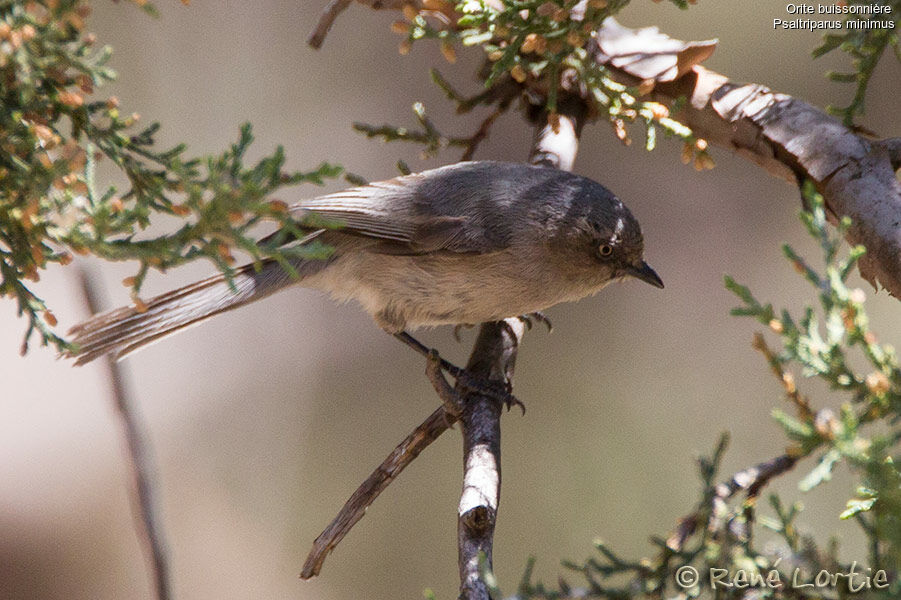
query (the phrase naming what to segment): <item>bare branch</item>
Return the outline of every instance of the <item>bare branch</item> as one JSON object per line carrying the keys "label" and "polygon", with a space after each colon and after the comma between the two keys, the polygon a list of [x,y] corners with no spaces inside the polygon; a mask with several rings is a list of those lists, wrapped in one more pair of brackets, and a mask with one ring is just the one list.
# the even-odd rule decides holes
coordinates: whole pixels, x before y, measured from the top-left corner
{"label": "bare branch", "polygon": [[[322,45],[332,25],[337,18],[354,0],[331,0],[322,13],[316,27],[307,40],[308,45],[315,49],[319,49]],[[356,0],[361,4],[368,6],[373,9],[391,9],[400,10],[406,5],[420,6],[421,3],[417,0]]]}
{"label": "bare branch", "polygon": [[453,424],[455,418],[442,406],[437,409],[399,444],[356,490],[346,502],[338,514],[329,525],[316,539],[299,576],[303,579],[309,579],[319,574],[326,557],[351,529],[364,515],[366,510],[389,484],[428,446]]}
{"label": "bare branch", "polygon": [[[121,420],[127,449],[127,457],[133,476],[133,515],[139,536],[143,541],[152,572],[156,600],[168,600],[171,596],[165,538],[164,532],[159,520],[156,505],[152,458],[149,439],[140,422],[140,418],[134,408],[123,367],[112,356],[107,355],[104,362],[110,384],[113,402]],[[82,291],[90,314],[97,314],[103,309],[100,294],[83,268],[80,273]]]}
{"label": "bare branch", "polygon": [[[397,446],[355,491],[345,503],[337,515],[315,541],[301,571],[301,579],[309,579],[319,574],[326,557],[332,551],[363,516],[368,508],[376,499],[422,451],[457,421],[463,412],[463,400],[458,391],[451,387],[441,371],[447,370],[458,379],[458,389],[480,389],[484,397],[499,406],[505,403],[517,405],[518,401],[508,392],[486,389],[487,377],[454,366],[404,332],[395,336],[426,357],[427,361],[426,373],[443,405],[434,412]],[[512,376],[512,360],[504,359],[509,366],[509,372]]]}
{"label": "bare branch", "polygon": [[483,120],[476,132],[469,138],[467,147],[460,159],[462,161],[468,161],[472,159],[479,145],[486,139],[495,120],[505,112],[505,108],[498,108]]}

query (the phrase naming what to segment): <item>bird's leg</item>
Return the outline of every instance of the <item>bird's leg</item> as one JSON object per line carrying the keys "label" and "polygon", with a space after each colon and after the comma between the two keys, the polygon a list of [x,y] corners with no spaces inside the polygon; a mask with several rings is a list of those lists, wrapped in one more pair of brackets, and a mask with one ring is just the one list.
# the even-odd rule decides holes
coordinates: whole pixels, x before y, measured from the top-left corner
{"label": "bird's leg", "polygon": [[427,357],[426,374],[428,378],[444,406],[444,415],[447,426],[451,428],[454,422],[458,420],[462,414],[463,406],[463,401],[461,397],[445,378],[442,369],[440,356],[433,348]]}
{"label": "bird's leg", "polygon": [[459,384],[468,389],[477,392],[504,402],[508,409],[515,405],[525,412],[525,405],[507,390],[498,390],[496,385],[492,382],[473,377],[469,372],[455,365],[440,357],[436,350],[429,348],[405,331],[393,334],[398,339],[437,365],[457,380]]}
{"label": "bird's leg", "polygon": [[392,335],[413,349],[424,357],[429,358],[434,353],[435,356],[434,360],[440,365],[441,369],[445,370],[453,377],[458,379],[466,375],[465,370],[439,357],[437,351],[426,346],[405,331],[398,332]]}

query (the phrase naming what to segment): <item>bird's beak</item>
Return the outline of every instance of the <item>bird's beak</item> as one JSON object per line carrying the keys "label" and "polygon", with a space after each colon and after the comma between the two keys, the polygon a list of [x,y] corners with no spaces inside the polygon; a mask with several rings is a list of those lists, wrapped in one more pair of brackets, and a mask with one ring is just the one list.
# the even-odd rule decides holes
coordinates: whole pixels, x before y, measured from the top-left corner
{"label": "bird's beak", "polygon": [[627,274],[658,288],[664,288],[664,283],[655,271],[646,262],[642,261],[639,265],[628,265],[625,270]]}

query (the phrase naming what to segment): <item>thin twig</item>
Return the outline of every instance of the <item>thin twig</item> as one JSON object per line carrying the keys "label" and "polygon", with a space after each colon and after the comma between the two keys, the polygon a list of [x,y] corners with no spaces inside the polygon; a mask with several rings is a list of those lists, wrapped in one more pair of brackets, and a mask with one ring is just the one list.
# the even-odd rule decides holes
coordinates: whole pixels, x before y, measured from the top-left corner
{"label": "thin twig", "polygon": [[496,103],[499,108],[508,109],[512,102],[522,94],[522,88],[509,76],[502,76],[488,88],[468,97],[457,91],[447,79],[436,69],[431,69],[430,74],[433,81],[444,93],[446,97],[456,104],[456,113],[461,114],[468,113],[478,106],[483,105],[489,106]]}
{"label": "thin twig", "polygon": [[776,352],[769,347],[763,335],[758,332],[753,335],[752,348],[762,353],[770,366],[773,373],[783,387],[787,399],[795,405],[799,418],[805,421],[811,421],[815,416],[808,398],[801,393],[797,387],[791,374],[783,369],[783,363]]}
{"label": "thin twig", "polygon": [[[141,423],[134,405],[123,368],[108,354],[104,363],[111,386],[114,404],[122,422],[124,436],[127,448],[127,457],[132,473],[134,487],[133,492],[133,515],[139,535],[143,540],[153,577],[156,600],[170,600],[171,595],[165,537],[156,506],[152,453],[148,436]],[[99,292],[83,268],[80,272],[82,292],[91,314],[99,313],[102,308]]]}
{"label": "thin twig", "polygon": [[429,445],[450,427],[456,419],[441,406],[437,409],[398,445],[356,490],[346,502],[338,514],[324,531],[316,539],[302,569],[301,578],[307,579],[318,575],[327,556],[362,517],[367,509],[387,486]]}
{"label": "thin twig", "polygon": [[323,42],[336,18],[351,4],[352,0],[331,0],[322,13],[316,27],[307,40],[308,45],[315,49],[319,49],[322,46]]}
{"label": "thin twig", "polygon": [[502,108],[498,108],[485,119],[482,122],[474,134],[468,138],[468,144],[465,151],[461,156],[460,161],[466,161],[471,160],[481,142],[486,139],[495,120],[506,111]]}
{"label": "thin twig", "polygon": [[749,499],[756,498],[767,484],[773,479],[785,473],[793,468],[800,457],[784,454],[743,470],[733,475],[728,481],[718,484],[714,489],[714,494],[712,499],[689,515],[680,519],[676,529],[666,541],[667,548],[675,552],[681,551],[688,538],[696,532],[701,523],[702,517],[709,507],[708,504],[724,502],[730,499],[741,490],[745,490]]}
{"label": "thin twig", "polygon": [[459,160],[464,161],[471,160],[480,143],[488,137],[490,130],[496,119],[506,111],[508,107],[501,106],[487,116],[472,135],[464,137],[458,136],[444,136],[429,119],[423,118],[419,121],[423,126],[423,130],[412,130],[402,127],[387,125],[375,126],[364,123],[356,122],[352,124],[354,130],[364,134],[369,138],[381,138],[385,141],[395,141],[410,142],[424,146],[426,156],[435,155],[443,149],[451,147],[460,147],[465,149]]}

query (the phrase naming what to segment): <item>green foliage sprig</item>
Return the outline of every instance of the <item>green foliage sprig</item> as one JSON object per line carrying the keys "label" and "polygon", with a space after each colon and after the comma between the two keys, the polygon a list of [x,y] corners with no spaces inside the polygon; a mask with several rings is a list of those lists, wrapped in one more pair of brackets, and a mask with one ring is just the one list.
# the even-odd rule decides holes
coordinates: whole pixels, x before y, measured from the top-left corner
{"label": "green foliage sprig", "polygon": [[[848,54],[852,59],[853,72],[828,72],[827,77],[833,81],[843,83],[852,83],[856,85],[854,96],[847,106],[838,108],[833,106],[827,107],[830,112],[842,118],[846,126],[854,125],[854,118],[864,112],[865,96],[870,79],[885,49],[891,45],[897,58],[901,61],[901,45],[899,45],[899,20],[901,20],[901,0],[850,0],[841,4],[849,7],[858,6],[886,6],[890,8],[890,12],[875,14],[846,14],[842,20],[843,33],[837,34],[830,33],[825,35],[823,43],[813,51],[813,56],[817,58],[838,49]],[[849,27],[850,22],[865,21],[867,27]],[[891,26],[868,27],[877,22]]]}
{"label": "green foliage sprig", "polygon": [[389,125],[375,126],[363,123],[354,123],[352,128],[370,138],[380,138],[387,142],[396,141],[412,142],[423,146],[422,158],[436,157],[441,150],[451,147],[460,147],[465,149],[465,154],[470,156],[481,139],[476,135],[465,137],[444,135],[427,115],[424,105],[420,101],[413,104],[412,110],[421,129],[411,130],[404,127],[397,127]]}
{"label": "green foliage sprig", "polygon": [[[286,248],[273,244],[257,245],[249,230],[262,221],[274,221],[285,233],[278,241],[300,232],[282,203],[271,196],[286,187],[303,183],[321,184],[324,178],[337,176],[342,168],[324,163],[310,172],[286,172],[284,151],[280,148],[251,166],[244,163],[252,137],[249,125],[242,127],[239,140],[220,155],[202,158],[188,156],[184,145],[160,150],[155,143],[158,124],[136,131],[137,114],[123,115],[117,99],[91,100],[95,88],[116,77],[107,64],[111,54],[110,48],[97,48],[93,34],[84,32],[84,20],[90,12],[88,3],[78,0],[0,1],[0,196],[0,295],[16,298],[20,312],[29,320],[22,352],[35,331],[43,344],[52,343],[61,349],[67,347],[64,339],[54,332],[55,316],[29,286],[50,263],[69,264],[73,253],[90,254],[111,260],[136,260],[139,265],[135,276],[126,280],[136,298],[149,267],[162,270],[203,257],[228,274],[236,247],[256,259],[272,257],[286,265],[288,255],[322,256],[325,250],[317,244]],[[128,189],[100,188],[95,181],[95,166],[100,160],[108,160],[127,177]],[[173,216],[181,224],[171,233],[150,236],[142,232],[161,215]]]}
{"label": "green foliage sprig", "polygon": [[[802,214],[804,224],[823,249],[826,264],[823,272],[818,272],[786,244],[782,250],[798,272],[817,289],[821,315],[808,306],[800,317],[794,317],[787,311],[776,312],[771,305],[758,302],[747,288],[727,277],[727,285],[745,304],[732,314],[752,316],[780,335],[783,348],[778,352],[771,351],[759,335],[754,345],[762,351],[781,380],[787,394],[797,406],[796,417],[778,410],[773,414],[793,442],[792,451],[802,456],[821,451],[818,465],[802,482],[802,488],[810,489],[828,479],[835,465],[842,461],[861,475],[861,484],[841,518],[856,518],[872,539],[875,564],[901,565],[901,473],[899,469],[901,433],[901,372],[893,346],[879,343],[870,326],[864,309],[865,293],[858,288],[848,288],[847,280],[865,248],[856,246],[844,257],[839,256],[843,235],[851,224],[847,217],[842,218],[834,233],[829,230],[822,198],[808,181],[803,190],[811,210]],[[814,412],[806,400],[800,402],[794,378],[788,369],[796,365],[805,377],[817,377],[848,398],[836,413],[828,407]],[[854,350],[867,366],[868,372],[862,372],[853,366]],[[879,422],[883,427],[865,427]]]}
{"label": "green foliage sprig", "polygon": [[[491,64],[484,77],[488,92],[468,98],[456,97],[459,111],[463,112],[478,104],[490,104],[504,97],[509,103],[509,95],[490,92],[507,84],[510,80],[528,86],[532,97],[539,94],[551,125],[558,127],[558,101],[563,88],[585,90],[593,116],[604,116],[613,127],[615,135],[626,144],[632,143],[626,125],[643,122],[645,129],[646,149],[654,149],[658,131],[680,138],[685,142],[683,162],[693,162],[698,170],[714,167],[705,141],[696,139],[689,128],[670,117],[670,109],[657,102],[639,100],[648,90],[623,85],[614,80],[603,65],[597,63],[586,49],[587,43],[604,19],[615,14],[627,4],[629,0],[537,0],[515,1],[466,0],[454,3],[444,0],[424,1],[422,11],[409,6],[404,12],[407,20],[396,22],[393,29],[406,36],[400,47],[401,53],[407,53],[414,42],[424,39],[439,40],[444,57],[452,63],[456,60],[455,43],[466,47],[481,46]],[[421,141],[422,135],[409,136],[404,128],[386,128],[378,128],[378,134],[388,139]],[[690,2],[673,0],[681,8],[687,8]],[[436,80],[444,90],[446,82]]]}

